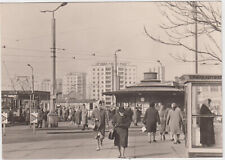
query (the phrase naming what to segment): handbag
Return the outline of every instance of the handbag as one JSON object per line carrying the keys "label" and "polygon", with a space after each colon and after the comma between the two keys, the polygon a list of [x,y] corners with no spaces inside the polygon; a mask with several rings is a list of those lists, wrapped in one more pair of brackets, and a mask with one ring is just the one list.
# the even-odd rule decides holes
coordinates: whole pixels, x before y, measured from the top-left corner
{"label": "handbag", "polygon": [[115,137],[115,130],[114,129],[110,131],[109,132],[108,139],[113,140]]}

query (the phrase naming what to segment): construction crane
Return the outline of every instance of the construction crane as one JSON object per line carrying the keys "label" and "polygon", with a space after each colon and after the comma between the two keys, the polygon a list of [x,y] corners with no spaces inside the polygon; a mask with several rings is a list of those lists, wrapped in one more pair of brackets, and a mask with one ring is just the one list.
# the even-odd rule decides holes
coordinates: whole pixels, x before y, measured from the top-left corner
{"label": "construction crane", "polygon": [[12,86],[14,90],[15,91],[16,91],[14,83],[11,77],[10,76],[9,72],[6,65],[5,61],[3,61],[4,66],[6,70],[8,78],[9,78]]}

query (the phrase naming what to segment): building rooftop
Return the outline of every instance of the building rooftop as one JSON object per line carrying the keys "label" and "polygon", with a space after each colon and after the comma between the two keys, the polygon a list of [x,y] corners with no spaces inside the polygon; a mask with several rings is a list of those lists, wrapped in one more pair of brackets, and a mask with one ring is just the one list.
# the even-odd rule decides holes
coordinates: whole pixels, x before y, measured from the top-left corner
{"label": "building rooftop", "polygon": [[107,95],[112,95],[128,93],[137,93],[144,92],[142,93],[151,92],[156,92],[160,93],[165,92],[163,93],[170,92],[183,92],[183,89],[177,88],[174,84],[170,82],[171,83],[163,82],[163,83],[159,80],[157,78],[157,73],[155,72],[147,72],[145,73],[144,74],[144,80],[142,80],[139,84],[127,87],[124,89],[119,90],[117,91],[105,92],[102,94]]}

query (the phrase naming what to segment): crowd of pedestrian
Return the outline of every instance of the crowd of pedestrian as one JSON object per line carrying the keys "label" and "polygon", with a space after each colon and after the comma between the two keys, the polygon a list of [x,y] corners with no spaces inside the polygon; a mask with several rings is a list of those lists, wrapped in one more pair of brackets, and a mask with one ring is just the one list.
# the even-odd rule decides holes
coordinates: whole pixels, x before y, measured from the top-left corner
{"label": "crowd of pedestrian", "polygon": [[45,109],[41,108],[39,109],[38,110],[37,119],[37,123],[36,128],[47,128],[48,126],[48,117],[47,119],[49,111]]}
{"label": "crowd of pedestrian", "polygon": [[[161,140],[165,140],[165,134],[168,133],[170,134],[170,140],[175,142],[173,143],[176,144],[180,144],[180,135],[184,129],[183,126],[184,126],[183,123],[184,123],[183,116],[181,109],[178,107],[176,103],[172,103],[171,106],[166,107],[161,103],[151,103],[150,106],[145,113],[145,115],[143,121],[144,124],[146,128],[146,132],[148,133],[148,141],[149,143],[154,142],[156,142],[155,136],[157,128],[157,122],[160,126],[159,127],[160,138]],[[156,105],[158,109],[159,107],[159,111],[155,109]]]}
{"label": "crowd of pedestrian", "polygon": [[[94,129],[96,132],[97,146],[96,150],[98,151],[101,150],[103,144],[103,140],[105,136],[105,128],[109,126],[109,139],[114,139],[114,145],[117,146],[119,154],[118,158],[125,158],[125,150],[128,146],[128,130],[132,122],[136,126],[138,122],[138,111],[137,107],[132,110],[129,106],[125,106],[115,107],[108,110],[104,108],[104,102],[100,101],[94,110],[92,114],[92,118],[94,125]],[[179,138],[182,130],[183,122],[183,115],[180,109],[176,103],[173,103],[166,107],[163,103],[156,103],[152,102],[147,110],[146,110],[142,121],[147,133],[148,137],[148,143],[156,142],[156,132],[158,129],[160,134],[160,138],[163,142],[166,138],[165,134],[170,133],[170,140],[177,144],[181,143]],[[111,126],[109,125],[111,121]]]}

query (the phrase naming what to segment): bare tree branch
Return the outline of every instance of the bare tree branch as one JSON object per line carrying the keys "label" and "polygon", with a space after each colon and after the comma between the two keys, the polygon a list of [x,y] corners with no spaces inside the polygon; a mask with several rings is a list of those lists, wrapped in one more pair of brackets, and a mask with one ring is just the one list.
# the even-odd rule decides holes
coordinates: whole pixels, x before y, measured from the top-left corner
{"label": "bare tree branch", "polygon": [[[189,1],[185,2],[173,2],[167,1],[169,2],[161,2],[159,7],[161,14],[165,17],[165,22],[160,25],[160,27],[165,33],[168,39],[161,39],[159,36],[157,37],[148,32],[145,26],[144,27],[145,34],[151,39],[156,42],[166,45],[174,46],[178,47],[182,47],[189,51],[188,54],[196,52],[194,47],[189,46],[187,42],[191,40],[191,38],[197,33],[193,32],[195,23],[199,24],[198,25],[198,38],[202,37],[205,41],[199,41],[200,48],[197,52],[200,55],[200,61],[206,61],[211,60],[215,61],[222,62],[221,54],[222,52],[220,43],[218,43],[215,37],[216,33],[221,33],[222,29],[221,28],[221,2],[202,2],[204,1],[194,2]],[[181,56],[172,56],[173,58],[182,60],[183,61],[190,61],[195,62],[192,60],[186,60],[186,55]],[[197,11],[195,8],[193,7],[197,7]]]}

